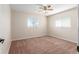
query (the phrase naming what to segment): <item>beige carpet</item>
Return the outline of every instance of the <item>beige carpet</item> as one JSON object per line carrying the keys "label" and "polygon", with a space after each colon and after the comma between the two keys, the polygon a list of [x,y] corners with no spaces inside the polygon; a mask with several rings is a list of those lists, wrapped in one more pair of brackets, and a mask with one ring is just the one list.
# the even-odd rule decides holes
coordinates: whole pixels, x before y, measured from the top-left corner
{"label": "beige carpet", "polygon": [[77,53],[76,48],[77,47],[76,43],[71,42],[60,39],[57,38],[44,36],[45,37],[40,37],[27,39],[21,40],[13,41],[10,48],[10,52],[8,53],[13,54],[72,54]]}

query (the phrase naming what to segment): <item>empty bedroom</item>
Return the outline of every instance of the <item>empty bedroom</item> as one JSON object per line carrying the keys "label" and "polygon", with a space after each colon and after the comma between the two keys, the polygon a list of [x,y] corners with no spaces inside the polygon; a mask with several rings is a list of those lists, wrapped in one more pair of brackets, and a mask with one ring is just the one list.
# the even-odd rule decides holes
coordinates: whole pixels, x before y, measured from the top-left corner
{"label": "empty bedroom", "polygon": [[[12,4],[8,5],[8,6],[10,13],[10,18],[9,22],[11,23],[7,24],[11,26],[9,28],[8,26],[10,33],[9,31],[10,35],[9,33],[10,37],[10,39],[7,39],[2,36],[1,38],[5,39],[4,40],[1,45],[6,48],[2,48],[2,51],[4,52],[0,52],[1,53],[18,54],[75,54],[77,53],[78,37],[78,5],[76,4]],[[6,14],[8,13],[7,11],[3,11],[4,13],[7,12]],[[0,35],[2,35],[1,33],[3,30],[2,31],[0,30]],[[6,42],[9,42],[9,44],[6,44]],[[8,7],[3,8],[5,9]],[[9,17],[4,18],[6,19]],[[3,23],[2,27],[4,25]],[[6,35],[8,32],[5,34]],[[6,24],[6,21],[5,22]],[[5,30],[4,31],[5,33]],[[7,41],[8,40],[10,41]],[[9,47],[6,47],[7,46]]]}

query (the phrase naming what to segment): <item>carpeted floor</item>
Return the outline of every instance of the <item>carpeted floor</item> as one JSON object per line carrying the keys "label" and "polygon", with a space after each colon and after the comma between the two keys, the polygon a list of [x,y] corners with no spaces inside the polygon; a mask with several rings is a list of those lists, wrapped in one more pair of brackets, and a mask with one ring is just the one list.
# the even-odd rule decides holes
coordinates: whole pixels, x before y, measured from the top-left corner
{"label": "carpeted floor", "polygon": [[52,37],[43,36],[45,37],[41,37],[26,39],[22,40],[12,41],[12,42],[9,53],[12,54],[73,54],[77,53],[76,48],[77,48],[77,44],[75,43],[64,40]]}

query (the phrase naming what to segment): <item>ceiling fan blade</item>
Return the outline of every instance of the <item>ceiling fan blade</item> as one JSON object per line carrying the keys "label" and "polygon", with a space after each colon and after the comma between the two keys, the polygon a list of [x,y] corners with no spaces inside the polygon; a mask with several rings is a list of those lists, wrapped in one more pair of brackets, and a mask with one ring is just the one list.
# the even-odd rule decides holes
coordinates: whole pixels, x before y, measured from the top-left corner
{"label": "ceiling fan blade", "polygon": [[52,9],[46,9],[49,10],[54,10]]}
{"label": "ceiling fan blade", "polygon": [[39,7],[39,9],[44,9],[44,7]]}

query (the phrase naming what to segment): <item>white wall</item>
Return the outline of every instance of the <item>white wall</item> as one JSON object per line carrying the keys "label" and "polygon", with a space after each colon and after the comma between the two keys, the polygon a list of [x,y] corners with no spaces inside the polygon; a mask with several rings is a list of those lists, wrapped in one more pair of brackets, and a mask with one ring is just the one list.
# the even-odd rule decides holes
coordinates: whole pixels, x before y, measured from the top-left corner
{"label": "white wall", "polygon": [[[46,17],[42,15],[31,13],[25,13],[17,11],[13,11],[12,9],[12,39],[14,40],[25,39],[29,38],[42,36],[47,35],[47,30],[46,25],[47,27],[46,18]],[[38,18],[36,19],[39,20],[39,24],[38,28],[29,28],[27,27],[27,23],[28,17],[30,17],[31,16]]]}
{"label": "white wall", "polygon": [[[48,34],[49,36],[53,36],[58,38],[63,39],[77,43],[78,41],[78,9],[76,8],[75,8],[68,10],[54,15],[52,15],[47,17],[48,23]],[[69,17],[70,17],[71,21],[71,28],[60,28],[55,26],[55,21],[61,19],[62,17],[66,17],[64,16]]]}
{"label": "white wall", "polygon": [[10,24],[11,26],[10,21],[10,9],[9,5],[0,5],[0,38],[5,39],[4,44],[0,44],[0,53],[8,53],[9,51],[11,41],[10,38],[11,40],[10,35]]}
{"label": "white wall", "polygon": [[[55,37],[66,40],[73,42],[78,43],[78,9],[77,8],[73,8],[73,9],[68,10],[58,13],[57,14],[46,17],[42,15],[31,13],[25,13],[17,11],[13,11],[12,9],[12,23],[11,21],[12,25],[12,32],[11,30],[12,34],[12,39],[15,40],[25,39],[29,38],[42,36],[47,35]],[[70,17],[71,21],[71,28],[58,28],[53,25],[56,23],[53,23],[57,20],[63,18],[61,17],[66,17],[64,16],[69,17]],[[29,16],[33,16],[37,18],[40,22],[40,23],[39,27],[34,29],[30,29],[27,27],[27,23],[28,17],[31,17]]]}

